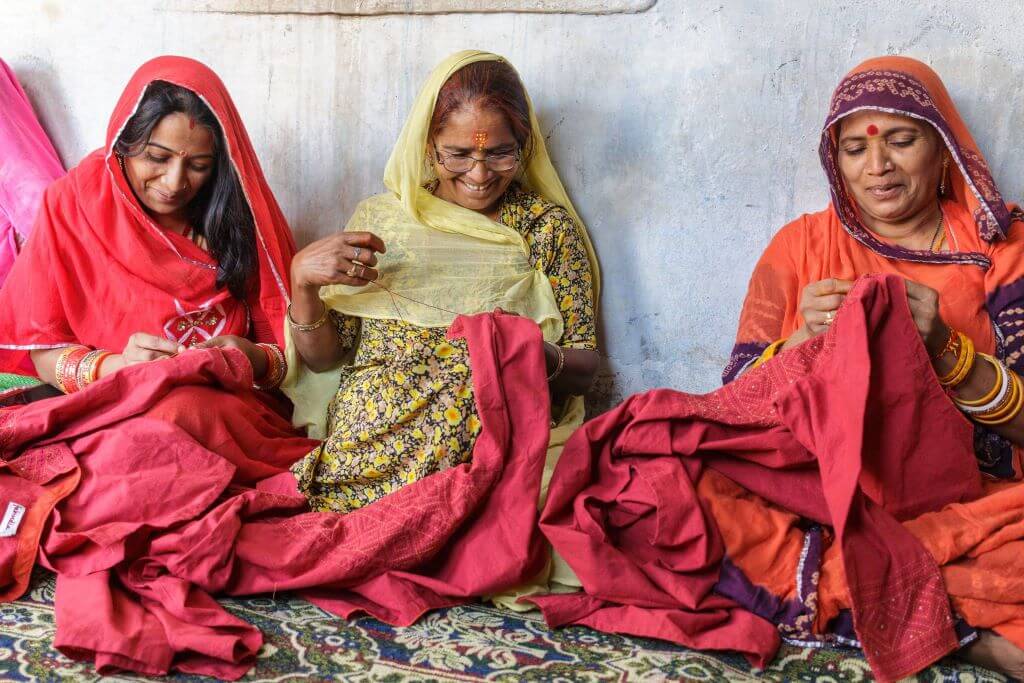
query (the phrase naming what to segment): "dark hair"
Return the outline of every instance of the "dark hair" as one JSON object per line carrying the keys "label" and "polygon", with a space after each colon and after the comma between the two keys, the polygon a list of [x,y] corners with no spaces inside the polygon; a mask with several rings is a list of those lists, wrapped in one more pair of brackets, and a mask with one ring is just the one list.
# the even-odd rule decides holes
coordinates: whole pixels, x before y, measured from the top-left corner
{"label": "dark hair", "polygon": [[142,152],[155,127],[165,116],[178,112],[185,114],[212,132],[214,139],[214,175],[203,186],[187,208],[192,229],[207,240],[209,250],[218,262],[216,283],[218,288],[225,287],[237,298],[245,298],[248,283],[257,266],[254,219],[228,152],[220,125],[216,117],[199,96],[190,90],[164,81],[154,81],[149,85],[137,110],[128,121],[114,145],[115,153],[124,156],[135,156]]}
{"label": "dark hair", "polygon": [[435,136],[444,126],[451,115],[455,112],[472,105],[500,112],[506,119],[518,144],[523,148],[524,158],[529,156],[528,146],[531,140],[531,129],[528,100],[525,89],[516,72],[506,61],[481,61],[469,64],[452,75],[439,90],[430,124],[430,137]]}

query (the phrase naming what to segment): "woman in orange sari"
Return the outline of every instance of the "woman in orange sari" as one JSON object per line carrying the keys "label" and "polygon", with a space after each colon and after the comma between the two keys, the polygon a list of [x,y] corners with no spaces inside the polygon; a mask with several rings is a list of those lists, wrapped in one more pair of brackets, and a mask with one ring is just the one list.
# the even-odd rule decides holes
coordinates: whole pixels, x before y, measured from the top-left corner
{"label": "woman in orange sari", "polygon": [[[1018,676],[1024,675],[1024,593],[1013,589],[1015,569],[1005,554],[1019,542],[1013,532],[1021,515],[1019,487],[997,481],[1020,479],[1024,434],[1024,394],[1017,374],[1024,370],[1024,227],[1020,211],[1004,202],[987,165],[938,76],[928,66],[906,57],[884,57],[864,62],[844,78],[832,96],[819,151],[833,198],[827,209],[801,217],[782,228],[762,255],[751,279],[725,381],[827,330],[854,279],[867,274],[893,273],[906,279],[909,308],[941,384],[974,427],[977,465],[987,479],[988,496],[966,505],[954,505],[905,524],[939,562],[955,610],[965,619],[961,642],[967,659]],[[798,517],[759,499],[712,471],[701,482],[702,494],[719,520],[730,560],[754,583],[785,601],[799,600],[815,625],[803,634],[782,623],[779,630],[797,641],[843,641],[843,610],[846,605],[845,582],[827,530],[803,528]]]}

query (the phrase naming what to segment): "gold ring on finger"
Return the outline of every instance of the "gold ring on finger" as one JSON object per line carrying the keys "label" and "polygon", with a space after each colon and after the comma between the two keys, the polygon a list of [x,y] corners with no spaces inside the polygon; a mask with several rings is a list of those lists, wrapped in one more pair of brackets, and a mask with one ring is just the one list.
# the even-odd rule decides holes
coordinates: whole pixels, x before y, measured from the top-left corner
{"label": "gold ring on finger", "polygon": [[351,267],[346,271],[346,275],[349,277],[355,277],[356,274],[357,264],[353,263]]}
{"label": "gold ring on finger", "polygon": [[825,313],[825,325],[830,325],[834,322],[835,312],[831,310]]}

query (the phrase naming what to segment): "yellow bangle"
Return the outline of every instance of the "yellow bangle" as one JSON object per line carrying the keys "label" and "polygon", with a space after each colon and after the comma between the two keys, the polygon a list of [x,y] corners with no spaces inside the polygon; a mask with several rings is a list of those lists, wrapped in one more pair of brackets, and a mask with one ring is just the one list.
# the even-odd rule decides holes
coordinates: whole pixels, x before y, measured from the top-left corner
{"label": "yellow bangle", "polygon": [[965,400],[958,398],[954,399],[958,405],[972,407],[983,406],[996,398],[1002,385],[1002,372],[1004,371],[1002,365],[993,358],[985,354],[978,354],[990,363],[995,370],[996,375],[994,384],[991,390],[981,398],[972,400]]}
{"label": "yellow bangle", "polygon": [[1022,387],[1020,378],[1014,372],[1007,370],[1010,374],[1011,388],[1010,395],[1006,403],[989,414],[975,417],[975,421],[988,426],[997,426],[1011,421],[1017,417],[1024,406],[1024,387]]}
{"label": "yellow bangle", "polygon": [[957,362],[951,373],[939,378],[940,384],[950,388],[954,388],[965,380],[973,368],[975,361],[975,349],[972,340],[962,333],[958,333],[959,338],[957,358]]}
{"label": "yellow bangle", "polygon": [[762,353],[751,365],[751,369],[756,368],[774,357],[785,343],[788,339],[784,338],[770,344]]}

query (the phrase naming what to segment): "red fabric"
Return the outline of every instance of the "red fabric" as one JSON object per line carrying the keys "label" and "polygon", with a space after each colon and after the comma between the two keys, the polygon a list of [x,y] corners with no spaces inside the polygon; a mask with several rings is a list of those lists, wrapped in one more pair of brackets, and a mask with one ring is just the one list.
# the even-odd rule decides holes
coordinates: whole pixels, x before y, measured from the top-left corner
{"label": "red fabric", "polygon": [[[540,572],[546,559],[535,508],[547,445],[549,411],[541,337],[537,325],[523,318],[499,314],[457,319],[448,336],[465,336],[470,350],[477,407],[483,426],[470,463],[436,473],[351,514],[311,513],[282,474],[255,488],[239,485],[256,473],[256,465],[240,459],[274,436],[258,432],[258,421],[224,420],[219,432],[207,424],[200,440],[179,425],[151,416],[187,386],[242,398],[252,373],[243,355],[233,350],[190,351],[167,361],[132,366],[89,387],[85,392],[0,412],[0,455],[15,469],[26,456],[14,457],[25,445],[66,447],[82,483],[56,507],[45,528],[39,557],[58,572],[55,645],[71,658],[93,660],[101,674],[124,668],[156,676],[174,670],[234,679],[249,670],[262,640],[257,629],[221,610],[211,595],[265,593],[316,588],[317,603],[345,615],[362,610],[393,623],[409,624],[425,611],[518,584]],[[0,578],[24,561],[17,537],[39,531],[23,524],[16,538],[0,538]],[[281,436],[271,450],[277,459],[266,467],[293,461],[315,445],[310,440]],[[240,450],[220,448],[222,441],[243,446]]]}
{"label": "red fabric", "polygon": [[711,394],[699,397],[662,389],[633,397],[617,409],[585,425],[567,443],[553,477],[540,527],[576,572],[588,594],[533,598],[553,623],[579,623],[613,631],[664,638],[697,648],[738,650],[762,665],[774,655],[779,641],[774,626],[739,609],[734,603],[712,593],[724,552],[720,532],[694,490],[703,466],[710,466],[772,502],[834,527],[848,581],[855,626],[876,677],[892,681],[920,670],[956,647],[948,599],[935,560],[899,522],[952,502],[973,500],[981,494],[980,476],[974,459],[971,427],[942,392],[910,316],[903,281],[893,275],[860,279],[828,333],[785,353]]}
{"label": "red fabric", "polygon": [[[54,348],[74,343],[120,351],[132,333],[143,331],[190,343],[189,333],[197,325],[207,333],[247,335],[249,324],[247,302],[254,318],[269,320],[277,342],[282,343],[284,313],[287,303],[286,280],[295,246],[289,228],[266,182],[241,119],[221,80],[203,64],[183,57],[159,57],[141,66],[127,85],[110,120],[105,148],[95,151],[47,190],[30,240],[0,292],[0,350],[0,370],[16,369],[26,352],[35,348]],[[199,94],[219,119],[233,164],[254,215],[258,244],[259,272],[251,302],[237,301],[226,289],[216,290],[216,261],[186,237],[160,229],[137,203],[113,153],[113,143],[153,80],[173,82]]]}

